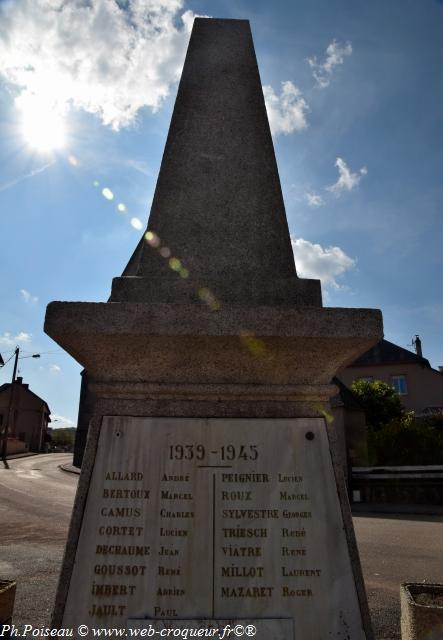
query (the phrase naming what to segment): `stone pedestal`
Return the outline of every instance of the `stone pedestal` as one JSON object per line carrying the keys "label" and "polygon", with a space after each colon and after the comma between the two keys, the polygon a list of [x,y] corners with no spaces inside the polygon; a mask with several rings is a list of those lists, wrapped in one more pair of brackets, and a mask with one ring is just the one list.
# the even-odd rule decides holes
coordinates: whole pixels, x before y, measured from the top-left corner
{"label": "stone pedestal", "polygon": [[48,307],[44,330],[87,370],[88,411],[91,416],[88,440],[54,612],[53,625],[69,626],[74,619],[96,627],[184,624],[185,619],[211,626],[223,620],[261,625],[261,637],[320,640],[326,637],[371,640],[372,633],[342,471],[338,458],[334,430],[325,419],[334,373],[378,341],[382,334],[381,312],[367,309],[323,309],[319,281],[297,278],[268,123],[248,22],[198,19],[194,25],[147,230],[121,277],[114,280],[109,303],[53,302]]}
{"label": "stone pedestal", "polygon": [[88,388],[96,395],[96,414],[206,416],[289,417],[322,415],[326,403],[335,389],[330,382],[336,370],[344,366],[372,344],[381,330],[381,314],[376,310],[319,308],[312,307],[232,306],[226,304],[214,311],[201,304],[190,305],[143,303],[54,303],[48,305],[45,331],[88,370]]}

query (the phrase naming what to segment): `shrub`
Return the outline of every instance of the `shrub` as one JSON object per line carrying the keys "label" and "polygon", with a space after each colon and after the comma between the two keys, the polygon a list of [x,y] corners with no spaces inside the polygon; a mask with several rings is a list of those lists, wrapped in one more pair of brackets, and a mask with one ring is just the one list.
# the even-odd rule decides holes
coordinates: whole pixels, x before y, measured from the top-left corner
{"label": "shrub", "polygon": [[368,445],[372,464],[379,465],[414,465],[443,464],[443,430],[430,425],[424,424],[414,418],[413,411],[400,418],[395,419],[377,431],[371,429],[368,433]]}

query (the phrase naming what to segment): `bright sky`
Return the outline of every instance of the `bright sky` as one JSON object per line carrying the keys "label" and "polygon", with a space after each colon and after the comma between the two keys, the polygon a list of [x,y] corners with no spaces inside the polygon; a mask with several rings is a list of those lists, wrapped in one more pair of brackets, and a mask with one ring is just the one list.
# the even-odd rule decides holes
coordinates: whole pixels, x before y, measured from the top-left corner
{"label": "bright sky", "polygon": [[[31,388],[48,402],[58,427],[76,424],[81,368],[43,333],[45,307],[51,300],[106,301],[113,276],[119,276],[145,228],[194,14],[250,19],[274,141],[299,276],[321,277],[326,306],[382,308],[386,338],[406,348],[416,332],[422,337],[424,354],[434,367],[443,364],[442,320],[443,68],[443,3],[436,0],[389,2],[385,0],[272,0],[88,0],[0,0],[0,266],[1,270],[0,351],[6,361],[18,343],[25,354],[42,353],[41,358],[20,360],[20,373]],[[0,383],[11,380],[12,360],[0,372]]]}

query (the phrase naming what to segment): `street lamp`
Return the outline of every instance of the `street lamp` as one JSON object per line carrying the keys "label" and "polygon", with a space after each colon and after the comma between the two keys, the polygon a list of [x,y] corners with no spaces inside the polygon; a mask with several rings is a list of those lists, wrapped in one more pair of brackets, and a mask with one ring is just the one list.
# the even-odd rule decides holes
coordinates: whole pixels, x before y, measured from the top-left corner
{"label": "street lamp", "polygon": [[[7,462],[7,440],[11,415],[13,407],[14,385],[16,377],[20,348],[18,345],[14,351],[14,355],[10,359],[15,356],[10,392],[8,409],[6,417],[6,422],[2,437],[1,457],[5,468],[9,470],[9,466]],[[33,354],[29,356],[23,356],[19,359],[30,358],[40,358],[40,354]],[[0,354],[0,366],[2,367],[6,364]]]}

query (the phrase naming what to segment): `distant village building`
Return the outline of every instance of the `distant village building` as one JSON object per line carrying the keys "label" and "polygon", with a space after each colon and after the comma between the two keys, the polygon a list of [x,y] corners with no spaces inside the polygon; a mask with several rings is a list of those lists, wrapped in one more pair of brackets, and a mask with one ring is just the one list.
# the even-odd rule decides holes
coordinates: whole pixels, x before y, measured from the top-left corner
{"label": "distant village building", "polygon": [[423,357],[420,339],[417,335],[414,341],[416,351],[415,353],[386,340],[381,341],[347,367],[338,373],[338,378],[349,388],[354,380],[381,380],[394,387],[406,409],[414,411],[418,416],[432,413],[443,412],[443,371],[433,369],[427,359]]}
{"label": "distant village building", "polygon": [[0,386],[0,430],[3,431],[8,420],[8,414],[10,410],[10,420],[8,428],[8,454],[30,451],[37,452],[45,450],[45,445],[48,440],[48,425],[50,421],[50,409],[45,401],[29,389],[29,385],[24,383],[22,377],[17,377],[14,383],[6,383]]}
{"label": "distant village building", "polygon": [[428,360],[422,356],[421,340],[417,335],[414,341],[416,352],[412,352],[386,340],[382,340],[352,363],[340,371],[332,381],[336,386],[339,393],[330,400],[331,415],[333,419],[342,463],[345,473],[350,473],[352,467],[364,466],[368,465],[367,430],[365,413],[358,398],[351,390],[352,383],[357,380],[382,380],[394,388],[398,394],[406,410],[415,412],[417,417],[437,413],[443,413],[443,373],[432,368]]}

